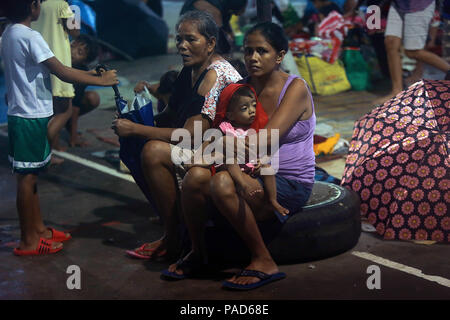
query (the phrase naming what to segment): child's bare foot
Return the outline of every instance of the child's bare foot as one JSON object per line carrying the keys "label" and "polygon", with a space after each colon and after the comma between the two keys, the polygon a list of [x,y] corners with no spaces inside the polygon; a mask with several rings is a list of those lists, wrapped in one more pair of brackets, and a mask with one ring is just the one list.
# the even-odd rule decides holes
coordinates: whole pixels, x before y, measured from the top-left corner
{"label": "child's bare foot", "polygon": [[69,148],[66,146],[60,146],[59,143],[53,143],[51,147],[53,148],[51,149],[58,151],[64,152]]}
{"label": "child's bare foot", "polygon": [[387,101],[391,99],[397,95],[401,90],[399,91],[393,91],[387,95],[376,99],[371,103],[374,105],[381,105],[385,103]]}
{"label": "child's bare foot", "polygon": [[51,160],[51,165],[59,165],[63,163],[64,161],[65,160],[61,158],[54,155],[52,155]]}
{"label": "child's bare foot", "polygon": [[274,200],[270,200],[271,205],[273,209],[277,211],[284,216],[289,214],[290,213],[289,210],[280,205],[276,199],[272,199]]}
{"label": "child's bare foot", "polygon": [[85,147],[89,146],[89,144],[79,136],[77,138],[71,139],[69,143],[70,147]]}
{"label": "child's bare foot", "polygon": [[[40,238],[38,237],[37,236],[34,240],[25,242],[24,241],[20,241],[19,247],[16,249],[23,251],[31,251],[36,250],[39,246],[40,242]],[[62,247],[64,245],[60,242],[51,241],[51,249],[57,249]]]}
{"label": "child's bare foot", "polygon": [[[54,237],[52,230],[49,228],[45,228],[43,231],[39,232],[38,233],[38,234],[40,238],[44,238],[50,240]],[[69,233],[65,233],[64,231],[64,234],[68,239],[71,235]]]}
{"label": "child's bare foot", "polygon": [[406,87],[408,87],[417,82],[421,80],[421,77],[413,74],[412,75],[404,79],[404,83]]}
{"label": "child's bare foot", "polygon": [[263,189],[261,188],[255,188],[251,186],[247,185],[242,185],[244,186],[240,186],[241,189],[244,194],[248,197],[253,197],[263,192]]}

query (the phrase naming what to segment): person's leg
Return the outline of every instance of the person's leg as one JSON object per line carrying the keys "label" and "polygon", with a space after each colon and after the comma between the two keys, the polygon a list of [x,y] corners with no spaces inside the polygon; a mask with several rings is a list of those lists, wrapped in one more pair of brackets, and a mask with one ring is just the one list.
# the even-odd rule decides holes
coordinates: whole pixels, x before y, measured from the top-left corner
{"label": "person's leg", "polygon": [[[39,205],[37,194],[37,175],[33,174],[17,174],[17,191],[16,204],[20,222],[21,232],[21,239],[19,249],[27,251],[36,249],[39,243],[39,238],[43,236],[39,229],[38,231],[37,225],[43,225],[42,219],[40,215],[40,209],[36,210]],[[54,242],[51,248],[56,248],[63,247],[61,243]]]}
{"label": "person's leg", "polygon": [[277,199],[277,189],[275,175],[263,175],[261,177],[264,183],[264,189],[267,195],[269,202],[273,208],[275,210],[279,212],[280,214],[285,215],[289,214],[289,210],[280,205],[280,204]]}
{"label": "person's leg", "polygon": [[68,121],[72,114],[72,98],[66,98],[54,97],[53,101],[54,105],[54,116],[50,121],[48,127],[48,138],[50,142],[52,149],[57,150],[61,150],[59,143],[59,133]]}
{"label": "person's leg", "polygon": [[450,65],[445,60],[433,53],[424,49],[429,34],[430,24],[434,14],[435,5],[433,1],[431,5],[422,11],[408,14],[405,14],[404,23],[405,27],[404,40],[405,53],[409,58],[426,63],[447,73],[450,69]]}
{"label": "person's leg", "polygon": [[78,120],[80,113],[80,107],[73,105],[72,112],[72,116],[69,123],[70,123],[70,129],[69,127],[70,135],[70,139],[69,144],[71,147],[80,146],[84,146],[84,145],[80,140],[80,138],[78,134]]}
{"label": "person's leg", "polygon": [[403,19],[397,11],[394,6],[391,6],[388,14],[387,23],[385,34],[385,44],[390,76],[392,84],[391,91],[388,95],[378,98],[372,103],[376,104],[381,104],[390,99],[403,90],[402,79],[402,70],[400,49],[403,35]]}
{"label": "person's leg", "polygon": [[150,140],[144,147],[141,154],[142,167],[144,176],[153,198],[157,209],[162,218],[164,225],[164,234],[162,238],[145,246],[145,250],[156,250],[138,252],[143,255],[147,255],[151,256],[160,252],[167,248],[168,257],[172,257],[177,254],[179,237],[178,232],[179,217],[177,210],[178,187],[177,185],[174,167],[171,157],[171,149],[169,144],[165,142],[157,140]]}
{"label": "person's leg", "polygon": [[[36,181],[35,186],[35,191],[33,194],[33,201],[32,199],[33,209],[32,207],[33,213],[34,223],[35,229],[40,237],[47,239],[52,239],[53,235],[51,230],[45,226],[42,217],[40,205],[39,195],[37,183]],[[65,233],[66,237],[70,237],[70,233]]]}
{"label": "person's leg", "polygon": [[[234,184],[234,182],[228,172],[220,172],[211,179],[211,196],[216,206],[234,228],[247,246],[251,254],[251,262],[245,269],[260,271],[269,274],[274,274],[278,272],[278,268],[276,264],[273,260],[264,242],[256,222],[254,213],[243,197],[237,194]],[[227,281],[239,284],[249,284],[258,282],[261,279],[254,277],[236,277],[236,276]],[[257,180],[253,179],[254,183],[259,183]]]}
{"label": "person's leg", "polygon": [[[422,78],[424,70],[424,63],[420,61],[417,61],[416,64],[414,71],[411,74],[411,75],[406,78],[405,78],[404,82],[407,87],[418,81]],[[407,51],[405,51],[405,54],[408,55]]]}
{"label": "person's leg", "polygon": [[82,141],[78,133],[78,121],[79,117],[85,114],[90,112],[96,108],[100,105],[100,97],[98,93],[94,91],[88,91],[84,93],[83,97],[79,106],[74,103],[72,109],[72,114],[70,122],[70,140],[69,144],[71,147],[78,146],[84,146],[87,144]]}
{"label": "person's leg", "polygon": [[[181,201],[184,217],[184,221],[188,230],[192,246],[191,252],[186,255],[183,259],[191,258],[195,258],[199,260],[205,261],[206,255],[205,241],[204,237],[205,233],[205,228],[208,218],[206,210],[206,204],[207,200],[210,196],[210,189],[211,173],[209,169],[198,167],[192,167],[186,174],[183,180],[181,192]],[[183,272],[177,269],[177,264],[170,265],[168,270],[181,275]]]}
{"label": "person's leg", "polygon": [[448,72],[450,69],[450,64],[440,57],[432,52],[423,49],[419,50],[406,50],[405,48],[405,53],[409,58],[417,60],[419,62],[428,64],[444,72]]}

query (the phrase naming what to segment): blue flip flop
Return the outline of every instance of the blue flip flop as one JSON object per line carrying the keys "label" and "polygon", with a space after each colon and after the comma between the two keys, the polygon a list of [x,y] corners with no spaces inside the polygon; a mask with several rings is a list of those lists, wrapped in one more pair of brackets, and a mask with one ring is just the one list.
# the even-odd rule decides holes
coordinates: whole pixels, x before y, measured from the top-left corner
{"label": "blue flip flop", "polygon": [[175,272],[171,272],[167,269],[162,271],[161,275],[164,280],[174,281],[175,280],[183,280],[194,276],[206,271],[206,264],[196,260],[183,259],[179,259],[176,263],[176,269],[184,272],[181,275]]}
{"label": "blue flip flop", "polygon": [[254,270],[248,270],[244,269],[235,276],[242,277],[246,276],[251,277],[256,277],[260,279],[258,282],[250,284],[244,285],[233,283],[225,280],[222,284],[223,287],[227,289],[240,290],[250,290],[255,289],[267,284],[275,281],[280,280],[286,277],[286,274],[282,272],[279,272],[275,274],[267,274],[263,272]]}
{"label": "blue flip flop", "polygon": [[161,274],[164,278],[166,280],[183,280],[187,278],[189,277],[185,274],[184,273],[180,275],[175,272],[171,272],[167,269],[161,272]]}

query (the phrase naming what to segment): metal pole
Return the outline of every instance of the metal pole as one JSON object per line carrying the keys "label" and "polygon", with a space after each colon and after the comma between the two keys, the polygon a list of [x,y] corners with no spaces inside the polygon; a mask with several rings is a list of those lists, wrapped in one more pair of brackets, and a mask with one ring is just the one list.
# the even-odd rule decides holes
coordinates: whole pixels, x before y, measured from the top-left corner
{"label": "metal pole", "polygon": [[271,0],[257,0],[257,16],[258,22],[268,22],[272,21],[272,11]]}

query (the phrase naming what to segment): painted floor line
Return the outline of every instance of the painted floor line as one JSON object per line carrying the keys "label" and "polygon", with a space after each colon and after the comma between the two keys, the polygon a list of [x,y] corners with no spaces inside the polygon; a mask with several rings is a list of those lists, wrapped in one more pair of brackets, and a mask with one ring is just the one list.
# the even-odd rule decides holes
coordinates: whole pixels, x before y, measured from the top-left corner
{"label": "painted floor line", "polygon": [[450,280],[439,276],[425,275],[421,270],[401,264],[366,252],[353,251],[352,254],[358,257],[375,262],[375,263],[407,273],[426,280],[437,283],[443,286],[450,288]]}
{"label": "painted floor line", "polygon": [[72,161],[99,171],[108,174],[122,179],[130,182],[135,183],[135,182],[131,175],[126,174],[118,172],[115,170],[103,165],[97,163],[93,161],[82,158],[66,152],[64,152],[53,150],[52,153],[59,157]]}

